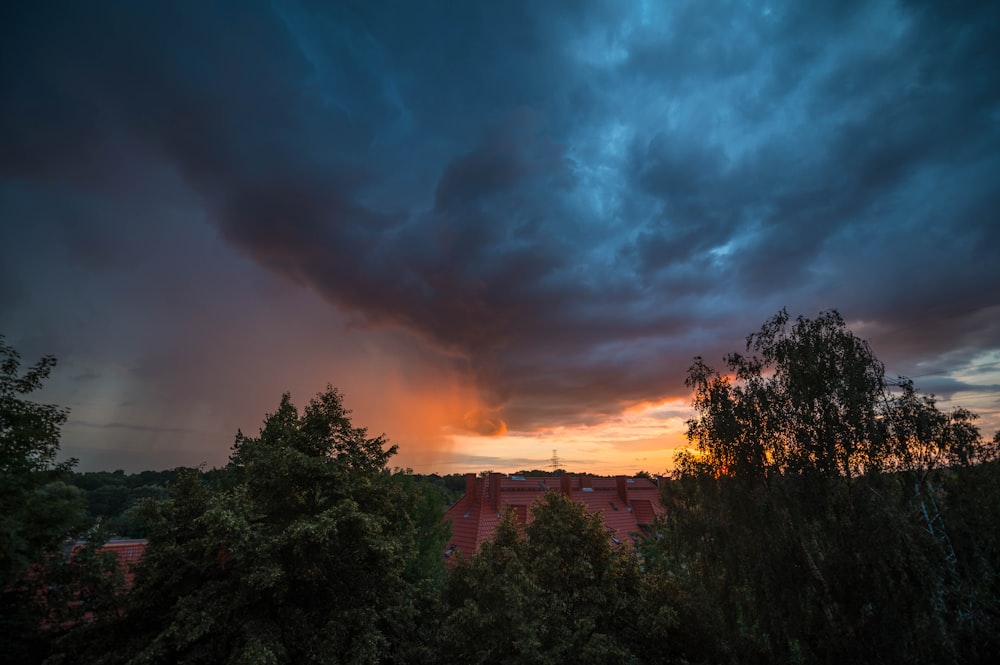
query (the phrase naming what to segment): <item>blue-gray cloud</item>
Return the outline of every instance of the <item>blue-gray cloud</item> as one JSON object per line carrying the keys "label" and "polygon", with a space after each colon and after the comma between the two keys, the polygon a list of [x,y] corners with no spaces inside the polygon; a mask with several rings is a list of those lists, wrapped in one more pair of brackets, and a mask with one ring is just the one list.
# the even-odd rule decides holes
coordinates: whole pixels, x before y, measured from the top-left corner
{"label": "blue-gray cloud", "polygon": [[[972,359],[998,344],[982,330],[995,330],[1000,280],[997,176],[1000,164],[1000,10],[995,3],[886,2],[662,3],[574,2],[355,3],[22,3],[3,9],[0,124],[0,210],[11,212],[28,187],[46,201],[114,197],[115,180],[157,164],[177,173],[204,210],[205,218],[231,248],[272,272],[319,292],[331,305],[369,325],[403,328],[452,359],[514,428],[585,420],[635,401],[678,392],[691,355],[720,355],[782,306],[809,315],[832,306],[872,327],[876,350],[903,371],[934,358]],[[66,251],[85,269],[126,260],[129,252],[115,247],[117,218],[92,219],[64,217]],[[0,296],[18,298],[18,279],[0,269]]]}

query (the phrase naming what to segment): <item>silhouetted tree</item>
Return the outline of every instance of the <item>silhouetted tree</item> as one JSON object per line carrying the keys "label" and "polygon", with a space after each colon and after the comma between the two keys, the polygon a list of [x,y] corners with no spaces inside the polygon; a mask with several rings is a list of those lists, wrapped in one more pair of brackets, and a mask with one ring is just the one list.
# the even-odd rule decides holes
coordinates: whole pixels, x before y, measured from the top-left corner
{"label": "silhouetted tree", "polygon": [[[344,662],[361,663],[393,662],[397,658],[419,660],[422,636],[417,625],[424,569],[413,564],[420,559],[421,537],[433,542],[434,534],[422,534],[409,509],[421,503],[414,484],[393,478],[385,463],[396,451],[381,437],[369,437],[365,429],[353,426],[338,391],[328,387],[300,413],[286,394],[255,438],[238,433],[227,470],[226,489],[210,489],[192,472],[172,487],[169,501],[147,501],[143,507],[152,530],[145,556],[137,568],[134,588],[122,619],[86,628],[64,644],[65,654],[83,654],[94,663]],[[445,533],[436,545],[440,567]]]}
{"label": "silhouetted tree", "polygon": [[628,547],[618,548],[611,540],[600,516],[553,490],[532,507],[533,522],[522,528],[511,510],[504,515],[492,539],[484,544],[471,558],[460,560],[448,578],[445,594],[446,617],[440,652],[459,662],[480,663],[519,662],[535,663],[590,662],[635,662],[629,640],[638,609],[640,576],[637,559]]}
{"label": "silhouetted tree", "polygon": [[960,409],[945,415],[903,379],[895,393],[867,343],[853,335],[837,312],[827,312],[812,320],[799,317],[793,324],[784,310],[747,338],[747,354],[728,354],[724,376],[697,357],[686,382],[693,389],[696,415],[687,424],[692,450],[678,456],[678,473],[665,489],[667,513],[648,564],[702,605],[701,615],[716,629],[721,647],[739,662],[945,662],[979,657],[966,646],[983,640],[989,613],[955,565],[956,550],[948,535],[958,520],[946,510],[958,500],[942,494],[935,468],[966,469],[989,454],[970,413]]}
{"label": "silhouetted tree", "polygon": [[[22,373],[20,355],[0,337],[0,640],[4,645],[4,657],[7,662],[36,662],[45,654],[49,635],[42,631],[54,617],[52,611],[64,609],[58,605],[69,582],[60,566],[66,562],[63,549],[65,542],[82,532],[86,526],[82,492],[64,482],[75,460],[57,461],[60,445],[60,431],[69,411],[58,406],[33,402],[27,396],[40,389],[56,363],[55,357],[46,356]],[[57,579],[65,584],[56,586]]]}

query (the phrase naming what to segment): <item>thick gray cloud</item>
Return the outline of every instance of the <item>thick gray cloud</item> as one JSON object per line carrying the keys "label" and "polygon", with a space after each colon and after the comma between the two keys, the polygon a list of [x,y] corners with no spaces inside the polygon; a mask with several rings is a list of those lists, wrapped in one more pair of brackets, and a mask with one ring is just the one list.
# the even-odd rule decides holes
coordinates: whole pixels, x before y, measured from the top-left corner
{"label": "thick gray cloud", "polygon": [[[998,354],[1000,203],[1000,10],[995,3],[843,2],[557,2],[279,3],[11,3],[0,17],[0,205],[10,260],[0,272],[3,324],[28,337],[10,317],[31,311],[28,293],[23,231],[31,218],[48,219],[68,273],[124,275],[135,269],[137,252],[161,252],[140,238],[163,214],[142,215],[142,204],[187,210],[184,237],[203,244],[206,232],[234,254],[178,266],[179,250],[149,279],[162,286],[179,274],[245,271],[241,259],[308,288],[361,328],[406,330],[476,384],[484,403],[515,429],[598,420],[636,402],[680,393],[691,355],[721,356],[782,306],[807,316],[832,307],[861,324],[892,371],[914,374],[931,364],[959,366]],[[107,297],[132,301],[108,284]]]}

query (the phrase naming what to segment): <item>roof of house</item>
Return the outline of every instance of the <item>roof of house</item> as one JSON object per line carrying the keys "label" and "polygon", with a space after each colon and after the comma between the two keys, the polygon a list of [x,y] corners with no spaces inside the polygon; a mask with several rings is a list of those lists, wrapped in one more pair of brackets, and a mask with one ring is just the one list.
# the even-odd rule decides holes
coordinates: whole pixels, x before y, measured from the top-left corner
{"label": "roof of house", "polygon": [[559,475],[547,476],[510,476],[494,473],[481,477],[466,473],[466,494],[447,511],[446,517],[452,524],[452,537],[444,556],[451,557],[457,550],[471,556],[481,543],[490,538],[508,505],[521,523],[532,521],[530,506],[550,490],[561,491],[574,501],[585,505],[589,512],[602,514],[610,538],[616,546],[633,542],[644,526],[651,525],[656,516],[663,512],[656,483],[646,478]]}
{"label": "roof of house", "polygon": [[102,550],[107,551],[114,552],[125,565],[130,566],[138,562],[142,555],[147,545],[147,539],[111,539],[103,545]]}
{"label": "roof of house", "polygon": [[[126,583],[126,588],[130,588],[134,581],[134,573],[133,568],[140,560],[148,543],[147,539],[123,539],[113,538],[102,545],[101,550],[105,552],[111,552],[115,554],[121,563]],[[71,556],[76,554],[79,549],[85,545],[87,541],[79,540],[71,544]]]}

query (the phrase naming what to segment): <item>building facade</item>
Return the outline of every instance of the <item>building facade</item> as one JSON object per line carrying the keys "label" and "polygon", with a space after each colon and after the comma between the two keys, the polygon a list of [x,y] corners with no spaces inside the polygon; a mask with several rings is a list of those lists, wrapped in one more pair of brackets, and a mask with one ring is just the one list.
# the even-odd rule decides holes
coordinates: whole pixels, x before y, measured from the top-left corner
{"label": "building facade", "polygon": [[450,559],[458,552],[470,557],[480,545],[491,537],[504,512],[510,508],[520,523],[527,524],[532,520],[530,506],[550,491],[559,491],[575,502],[584,504],[589,512],[602,514],[612,544],[628,546],[635,542],[663,511],[657,484],[647,478],[633,478],[624,476],[608,477],[581,475],[523,476],[492,473],[482,476],[470,473],[465,475],[466,485],[465,495],[447,511],[446,516],[452,527],[452,537],[444,555]]}

